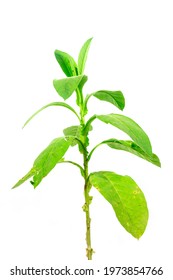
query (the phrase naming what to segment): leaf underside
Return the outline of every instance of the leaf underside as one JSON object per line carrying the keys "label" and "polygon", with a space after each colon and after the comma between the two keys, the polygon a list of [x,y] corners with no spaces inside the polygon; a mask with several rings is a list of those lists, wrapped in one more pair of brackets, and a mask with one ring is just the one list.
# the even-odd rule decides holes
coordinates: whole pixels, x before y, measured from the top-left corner
{"label": "leaf underside", "polygon": [[109,114],[107,115],[97,115],[96,118],[108,124],[110,124],[116,127],[124,132],[129,135],[132,139],[144,152],[150,156],[152,156],[152,149],[150,141],[147,135],[141,127],[134,121],[128,117],[124,116],[125,115],[113,114]]}
{"label": "leaf underside", "polygon": [[123,110],[125,106],[125,100],[123,95],[121,91],[111,91],[105,90],[101,90],[99,91],[98,91],[92,94],[95,97],[103,101],[106,101],[112,104],[121,110]]}
{"label": "leaf underside", "polygon": [[148,220],[148,210],[146,201],[144,195],[140,189],[132,178],[128,176],[122,176],[110,171],[102,171],[98,172],[91,173],[89,178],[90,182],[103,196],[112,206],[119,221],[124,228],[133,236],[138,239],[142,236],[146,228]]}
{"label": "leaf underside", "polygon": [[55,79],[53,82],[54,87],[57,92],[64,100],[68,99],[77,88],[81,81],[83,77],[82,75],[79,76],[71,77],[63,79],[57,80]]}
{"label": "leaf underside", "polygon": [[111,138],[113,139],[109,139],[102,142],[101,144],[107,144],[109,147],[114,149],[126,151],[131,153],[141,158],[146,160],[159,167],[161,167],[161,164],[159,159],[157,155],[155,154],[153,154],[150,156],[143,151],[139,146],[132,141],[128,140],[119,140],[115,139]]}
{"label": "leaf underside", "polygon": [[35,189],[46,175],[47,176],[50,171],[54,168],[57,163],[63,160],[63,157],[70,145],[70,142],[65,140],[62,136],[53,140],[46,149],[44,149],[36,159],[34,162],[33,166],[29,172],[21,179],[17,182],[13,188],[15,188],[19,186],[31,177],[33,176],[32,185],[33,185]]}

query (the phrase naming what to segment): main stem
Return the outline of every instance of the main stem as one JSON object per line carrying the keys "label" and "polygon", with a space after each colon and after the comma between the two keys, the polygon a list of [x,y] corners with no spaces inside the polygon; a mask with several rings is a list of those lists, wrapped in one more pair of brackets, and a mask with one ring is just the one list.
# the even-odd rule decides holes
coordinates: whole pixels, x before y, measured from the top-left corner
{"label": "main stem", "polygon": [[[92,260],[93,248],[92,250],[91,243],[91,230],[90,232],[91,225],[90,210],[90,206],[92,199],[92,198],[89,194],[90,189],[91,187],[88,178],[88,159],[87,142],[88,132],[85,132],[83,136],[84,136],[84,140],[83,143],[84,147],[83,154],[84,175],[85,182],[84,187],[84,191],[85,203],[83,207],[83,211],[85,212],[86,216],[86,242],[87,246],[86,251],[86,255],[88,259],[88,260]],[[80,124],[83,130],[85,127],[85,121],[83,113],[83,96],[82,92],[79,92],[81,98],[80,115]]]}
{"label": "main stem", "polygon": [[88,260],[92,260],[93,248],[92,250],[91,243],[91,235],[90,230],[91,226],[90,209],[90,207],[89,209],[92,199],[92,198],[89,194],[90,189],[90,185],[88,179],[88,160],[86,155],[84,155],[84,163],[85,181],[84,189],[85,203],[83,209],[86,214],[86,242],[87,246],[86,251],[86,255],[88,259]]}

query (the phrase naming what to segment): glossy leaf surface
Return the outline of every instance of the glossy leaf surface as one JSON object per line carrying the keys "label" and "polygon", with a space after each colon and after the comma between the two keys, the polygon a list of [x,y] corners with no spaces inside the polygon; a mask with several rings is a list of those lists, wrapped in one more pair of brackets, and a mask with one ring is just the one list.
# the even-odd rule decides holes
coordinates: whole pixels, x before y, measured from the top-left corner
{"label": "glossy leaf surface", "polygon": [[124,228],[131,234],[136,238],[140,238],[144,232],[147,225],[148,219],[148,210],[146,201],[144,195],[140,189],[131,177],[127,176],[122,176],[117,174],[113,172],[105,171],[101,171],[99,172],[95,172],[91,174],[89,178],[90,182],[103,196],[112,206],[119,221]]}
{"label": "glossy leaf surface", "polygon": [[97,115],[96,118],[108,124],[110,124],[118,128],[129,135],[132,139],[144,152],[150,156],[152,156],[152,149],[150,141],[147,135],[141,127],[134,121],[128,117],[122,115],[116,114],[109,114],[107,115]]}
{"label": "glossy leaf surface", "polygon": [[68,54],[59,50],[55,50],[54,54],[55,54],[56,59],[60,66],[63,71],[67,77],[76,76],[78,75],[77,69],[77,65],[73,58]]}
{"label": "glossy leaf surface", "polygon": [[82,79],[83,76],[82,75],[80,76],[71,77],[67,78],[58,80],[54,80],[53,83],[54,87],[59,95],[65,100],[68,99],[77,88]]}

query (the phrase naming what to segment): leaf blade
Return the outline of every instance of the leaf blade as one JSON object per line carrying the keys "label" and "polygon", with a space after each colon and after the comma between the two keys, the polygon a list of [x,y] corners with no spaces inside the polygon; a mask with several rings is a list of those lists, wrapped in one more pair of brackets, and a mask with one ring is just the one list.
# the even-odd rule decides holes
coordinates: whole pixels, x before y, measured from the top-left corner
{"label": "leaf blade", "polygon": [[64,137],[60,137],[54,139],[39,155],[34,161],[32,169],[21,179],[17,182],[13,188],[19,186],[31,177],[33,176],[33,181],[31,182],[35,189],[37,187],[44,177],[48,175],[50,171],[54,168],[56,164],[62,160],[64,155],[68,149],[70,145],[70,142],[65,140]]}
{"label": "leaf blade", "polygon": [[84,73],[85,66],[88,54],[88,53],[90,46],[91,42],[93,38],[91,38],[87,40],[82,47],[79,53],[78,60],[78,67],[79,75]]}
{"label": "leaf blade", "polygon": [[21,185],[22,184],[34,175],[35,175],[36,171],[33,167],[29,172],[16,183],[12,188],[13,189]]}
{"label": "leaf blade", "polygon": [[55,79],[53,82],[54,87],[57,92],[64,100],[68,99],[77,88],[81,81],[83,77],[82,75],[79,76],[71,77],[63,79],[57,80]]}
{"label": "leaf blade", "polygon": [[69,127],[68,127],[63,130],[63,132],[65,136],[72,137],[71,147],[72,146],[76,146],[74,145],[78,144],[77,140],[73,138],[77,137],[75,138],[80,138],[81,128],[80,126],[71,126]]}
{"label": "leaf blade", "polygon": [[150,156],[152,155],[152,149],[150,141],[148,136],[140,126],[134,121],[128,117],[122,115],[116,114],[109,114],[107,115],[96,115],[96,118],[108,124],[110,124],[116,127],[129,135],[132,139],[144,152]]}
{"label": "leaf blade", "polygon": [[31,114],[31,118],[30,116],[27,121],[24,123],[23,128],[39,113],[43,110],[51,106],[61,106],[66,108],[70,110],[79,118],[79,117],[75,110],[69,105],[63,102],[54,102],[50,103],[44,106],[38,110],[32,115]]}
{"label": "leaf blade", "polygon": [[68,78],[69,77],[70,77],[78,75],[77,69],[77,65],[75,61],[72,56],[71,56],[67,53],[63,52],[59,50],[55,50],[54,55],[55,53],[55,57],[60,66],[62,70]]}
{"label": "leaf blade", "polygon": [[120,223],[130,234],[136,238],[140,238],[144,232],[147,225],[148,219],[148,210],[146,201],[144,195],[140,189],[131,177],[127,176],[122,176],[110,171],[101,171],[92,173],[89,178],[90,182],[103,196],[112,206],[117,217]]}
{"label": "leaf blade", "polygon": [[118,109],[123,110],[125,106],[125,99],[123,93],[120,91],[111,91],[105,90],[102,90],[95,92],[90,95],[92,95],[100,100],[108,102],[112,104],[118,108]]}
{"label": "leaf blade", "polygon": [[109,147],[114,149],[126,151],[139,157],[146,160],[159,167],[161,167],[161,164],[159,159],[157,155],[152,153],[152,155],[150,156],[143,151],[137,144],[132,141],[128,140],[127,141],[125,140],[109,139],[99,143],[102,144],[107,144]]}

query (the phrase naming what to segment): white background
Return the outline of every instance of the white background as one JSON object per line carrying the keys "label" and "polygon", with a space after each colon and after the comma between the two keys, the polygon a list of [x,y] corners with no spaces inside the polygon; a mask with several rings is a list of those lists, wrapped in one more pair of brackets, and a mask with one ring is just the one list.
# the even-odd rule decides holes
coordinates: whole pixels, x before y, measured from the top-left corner
{"label": "white background", "polygon": [[[83,1],[79,0],[67,1],[11,1],[0,1],[0,27],[1,31],[0,56],[0,111],[1,133],[0,140],[1,146],[0,210],[0,274],[6,280],[14,278],[9,276],[9,270],[16,265],[22,268],[30,266],[45,268],[50,266],[59,267],[65,265],[72,267],[91,267],[102,269],[106,266],[162,266],[165,274],[156,279],[170,279],[172,252],[172,213],[173,209],[172,162],[172,145],[173,141],[172,130],[172,103],[173,85],[172,81],[173,59],[173,51],[172,31],[173,22],[171,1],[127,1],[123,0],[119,1]],[[28,181],[17,190],[10,190],[14,183],[30,169],[35,158],[54,138],[61,135],[64,127],[77,124],[75,116],[63,108],[49,108],[42,112],[23,130],[21,128],[26,119],[41,106],[53,101],[62,101],[52,86],[52,79],[65,77],[54,57],[55,48],[68,52],[77,59],[78,52],[83,43],[92,36],[94,37],[89,54],[86,69],[89,80],[85,88],[85,94],[101,89],[120,90],[124,93],[126,100],[126,107],[123,113],[137,121],[150,137],[154,152],[158,154],[162,163],[161,169],[128,153],[112,150],[107,147],[100,147],[93,156],[90,166],[90,171],[103,170],[111,170],[123,175],[130,175],[139,185],[145,194],[150,212],[150,218],[146,231],[139,241],[130,236],[118,222],[111,207],[96,190],[91,191],[94,197],[91,208],[92,224],[92,242],[95,252],[92,263],[87,261],[85,255],[85,217],[81,208],[84,202],[83,195],[83,181],[77,168],[66,164],[57,166],[42,182],[35,191]],[[94,129],[91,133],[90,147],[103,140],[111,137],[127,139],[126,135],[114,128],[95,120]],[[93,98],[90,102],[89,114],[119,112],[113,105],[99,101]],[[69,150],[66,158],[81,162],[81,156],[76,155],[77,148]],[[153,279],[154,276],[141,276],[137,279]],[[76,103],[73,95],[68,101],[72,105]],[[93,279],[104,278],[100,272]],[[31,279],[31,277],[24,277],[20,279]],[[38,279],[50,279],[47,276]],[[125,275],[122,279],[128,279]]]}

